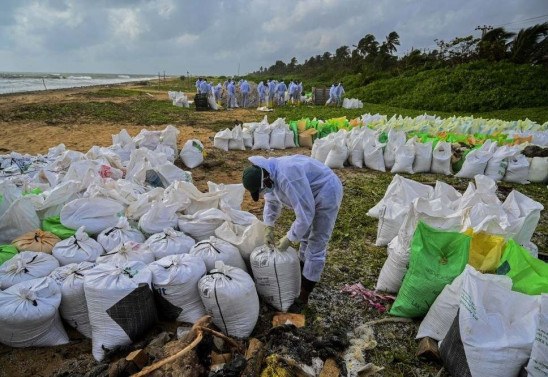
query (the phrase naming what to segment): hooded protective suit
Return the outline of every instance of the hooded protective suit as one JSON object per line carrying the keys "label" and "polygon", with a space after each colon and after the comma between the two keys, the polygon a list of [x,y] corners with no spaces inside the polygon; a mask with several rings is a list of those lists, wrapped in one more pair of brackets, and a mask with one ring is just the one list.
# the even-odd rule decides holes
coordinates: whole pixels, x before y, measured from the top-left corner
{"label": "hooded protective suit", "polygon": [[330,169],[320,162],[312,158],[300,155],[295,155],[276,158],[266,158],[259,156],[249,157],[251,163],[266,170],[274,184],[272,192],[264,194],[265,202],[263,220],[266,225],[273,226],[280,215],[283,206],[293,209],[296,215],[296,219],[287,234],[288,239],[293,242],[301,241],[300,258],[304,263],[303,276],[313,282],[319,281],[325,264],[327,249],[327,245],[333,230],[343,195],[342,185],[339,179]]}

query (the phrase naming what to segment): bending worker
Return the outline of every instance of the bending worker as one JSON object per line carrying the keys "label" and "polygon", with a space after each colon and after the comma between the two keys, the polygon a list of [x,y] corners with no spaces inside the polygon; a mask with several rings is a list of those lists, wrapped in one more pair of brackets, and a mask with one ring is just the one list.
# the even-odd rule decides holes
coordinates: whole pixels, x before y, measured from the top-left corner
{"label": "bending worker", "polygon": [[301,289],[300,295],[291,311],[300,311],[301,307],[307,304],[309,296],[315,285],[320,279],[325,263],[327,251],[327,246],[333,230],[343,195],[342,183],[332,170],[317,160],[301,155],[265,159],[259,155],[248,158],[253,165],[245,169],[243,173],[243,185],[251,194],[254,201],[258,201],[260,194],[264,194],[265,203],[263,216],[263,220],[267,227],[265,234],[265,244],[274,245],[274,236],[273,232],[275,223],[279,217],[283,206],[293,209],[296,215],[296,219],[287,233],[276,245],[280,251],[286,251],[292,243],[301,242],[299,251],[302,269]]}

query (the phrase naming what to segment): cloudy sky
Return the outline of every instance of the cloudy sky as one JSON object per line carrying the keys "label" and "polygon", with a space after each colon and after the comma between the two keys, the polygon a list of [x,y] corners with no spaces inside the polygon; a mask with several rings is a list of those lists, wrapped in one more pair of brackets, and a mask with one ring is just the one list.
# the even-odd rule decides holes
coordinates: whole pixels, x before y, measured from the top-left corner
{"label": "cloudy sky", "polygon": [[368,32],[381,41],[392,31],[397,31],[400,36],[399,54],[412,48],[435,48],[434,38],[448,40],[458,36],[481,35],[473,29],[479,25],[503,26],[512,32],[548,20],[548,0],[302,0],[184,0],[0,0],[0,71],[119,73],[141,73],[152,74],[164,71],[168,74],[193,74],[234,75],[254,71],[261,66],[268,67],[278,59],[287,63],[293,56],[301,63],[311,56],[335,51],[339,46],[356,44]]}

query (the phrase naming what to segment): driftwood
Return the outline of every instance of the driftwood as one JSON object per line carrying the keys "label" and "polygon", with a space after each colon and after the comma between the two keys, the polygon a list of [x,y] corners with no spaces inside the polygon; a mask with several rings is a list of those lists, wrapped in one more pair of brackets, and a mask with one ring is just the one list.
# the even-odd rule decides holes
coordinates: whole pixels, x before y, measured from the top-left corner
{"label": "driftwood", "polygon": [[191,343],[183,349],[174,354],[155,363],[142,369],[139,373],[134,374],[132,377],[139,377],[146,376],[151,373],[165,365],[183,356],[189,352],[193,349],[202,341],[204,334],[203,328],[211,323],[211,316],[204,316],[194,324],[191,330],[186,338],[188,340],[193,339]]}

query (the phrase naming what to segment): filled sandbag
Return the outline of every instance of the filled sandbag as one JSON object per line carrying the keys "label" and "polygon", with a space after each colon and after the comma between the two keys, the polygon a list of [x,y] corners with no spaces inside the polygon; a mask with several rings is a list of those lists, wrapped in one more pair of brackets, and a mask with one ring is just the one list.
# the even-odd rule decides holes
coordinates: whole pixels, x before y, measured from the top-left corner
{"label": "filled sandbag", "polygon": [[257,248],[251,253],[250,262],[258,294],[269,304],[280,311],[286,312],[300,294],[301,282],[300,260],[297,252],[292,248],[282,252],[267,245],[264,245]]}
{"label": "filled sandbag", "polygon": [[132,241],[138,243],[143,243],[145,239],[144,235],[137,229],[133,228],[130,226],[127,218],[121,216],[115,226],[104,230],[97,236],[97,240],[107,253],[125,242]]}
{"label": "filled sandbag", "polygon": [[191,139],[186,142],[180,152],[180,157],[185,166],[191,169],[197,167],[203,163],[204,157],[204,146],[199,140],[195,139]]}
{"label": "filled sandbag", "polygon": [[41,226],[42,230],[52,233],[58,237],[62,240],[64,240],[74,235],[76,230],[68,228],[62,225],[59,216],[52,216],[46,218],[42,220]]}
{"label": "filled sandbag", "polygon": [[271,149],[285,149],[285,136],[287,127],[283,121],[283,119],[280,123],[277,119],[271,126],[270,139],[269,145]]}
{"label": "filled sandbag", "polygon": [[456,177],[463,178],[473,178],[477,175],[481,175],[484,174],[488,162],[491,157],[491,153],[487,151],[480,148],[472,151],[466,155],[465,160],[460,171],[456,175]]}
{"label": "filled sandbag", "polygon": [[155,259],[154,255],[148,247],[144,244],[136,243],[132,241],[127,241],[108,252],[97,258],[96,263],[123,264],[129,262],[139,261],[147,264],[152,263]]}
{"label": "filled sandbag", "polygon": [[463,278],[461,295],[458,314],[446,336],[440,346],[440,353],[446,369],[452,376],[480,376],[513,377],[518,375],[523,365],[527,363],[535,339],[536,321],[540,308],[540,296],[532,296],[512,291],[501,284],[489,284],[490,277],[475,271],[473,267],[467,266]]}
{"label": "filled sandbag", "polygon": [[485,170],[484,174],[489,177],[496,181],[501,181],[505,174],[508,164],[508,158],[516,153],[515,149],[508,146],[502,146],[495,151],[493,155],[488,162]]}
{"label": "filled sandbag", "polygon": [[209,193],[222,193],[219,203],[219,208],[223,210],[228,207],[236,210],[240,210],[243,200],[245,192],[246,191],[243,184],[217,184],[209,181],[207,182]]}
{"label": "filled sandbag", "polygon": [[495,271],[499,264],[506,243],[504,237],[484,232],[475,232],[471,229],[468,229],[463,233],[471,237],[471,240],[469,252],[469,259],[468,264],[483,273],[490,273]]}
{"label": "filled sandbag", "polygon": [[224,222],[220,227],[215,230],[215,236],[220,239],[230,243],[238,248],[242,257],[246,263],[249,263],[250,256],[253,251],[264,243],[264,233],[266,227],[264,223],[257,219],[252,222],[252,225],[238,225],[228,221]]}
{"label": "filled sandbag", "polygon": [[170,255],[174,255],[187,254],[196,243],[194,239],[188,236],[184,232],[177,231],[172,228],[166,228],[162,232],[154,234],[146,240],[145,244],[154,255],[155,259],[158,260]]}
{"label": "filled sandbag", "polygon": [[433,150],[432,146],[432,142],[422,143],[415,141],[414,144],[415,157],[413,163],[412,169],[414,173],[425,173],[430,172],[432,163]]}
{"label": "filled sandbag", "polygon": [[409,266],[396,299],[390,310],[390,314],[411,318],[424,316],[438,295],[442,291],[446,284],[450,284],[464,269],[469,257],[468,251],[470,247],[470,237],[461,233],[438,230],[420,222],[417,227],[411,243],[411,252]]}
{"label": "filled sandbag", "polygon": [[0,324],[0,342],[11,347],[46,347],[67,344],[69,340],[62,323],[58,310],[61,300],[61,290],[52,278],[44,277],[43,278],[33,279],[16,284],[3,291],[0,291]]}
{"label": "filled sandbag", "polygon": [[152,273],[152,281],[158,313],[167,320],[193,323],[206,314],[198,289],[198,282],[207,272],[204,262],[201,258],[187,254],[179,254],[177,255],[170,255],[160,259],[150,264],[149,267]]}
{"label": "filled sandbag", "polygon": [[392,169],[395,162],[396,155],[396,151],[399,147],[404,145],[406,142],[406,135],[404,131],[397,131],[391,128],[388,132],[388,137],[386,146],[384,150],[384,164],[387,169]]}
{"label": "filled sandbag", "polygon": [[363,168],[364,153],[364,149],[363,140],[359,134],[352,134],[352,131],[350,134],[352,138],[348,142],[348,148],[349,152],[348,161],[352,166],[359,168]]}
{"label": "filled sandbag", "polygon": [[[268,150],[270,147],[270,135],[271,129],[268,124],[260,123],[255,129],[253,133],[253,145],[252,149],[255,150],[263,149],[264,150]],[[284,142],[285,140],[285,134],[284,136]]]}
{"label": "filled sandbag", "polygon": [[118,219],[118,214],[123,213],[124,207],[117,202],[112,200],[99,198],[83,198],[76,199],[66,204],[61,211],[60,218],[63,225],[73,229],[77,229],[83,226],[89,234],[97,234],[108,228],[116,226]]}
{"label": "filled sandbag", "polygon": [[383,155],[383,147],[380,145],[376,145],[371,147],[367,146],[364,146],[364,155],[363,160],[366,167],[370,169],[379,171],[384,172],[386,171],[385,163]]}
{"label": "filled sandbag", "polygon": [[538,323],[536,332],[529,361],[526,368],[528,373],[528,377],[544,377],[548,375],[548,363],[546,362],[548,353],[548,294],[543,294],[541,297],[541,303],[537,323]]}
{"label": "filled sandbag", "polygon": [[218,261],[214,269],[199,280],[198,287],[202,301],[207,312],[212,316],[214,324],[221,329],[223,333],[229,336],[240,338],[248,337],[252,332],[258,319],[259,313],[259,300],[253,280],[246,272],[239,268],[225,265],[222,261]]}
{"label": "filled sandbag", "polygon": [[537,226],[540,220],[541,211],[545,208],[542,204],[523,194],[516,190],[512,190],[501,206],[507,216],[510,227],[508,234],[518,243],[522,245],[529,244]]}
{"label": "filled sandbag", "polygon": [[124,264],[116,265],[108,263],[99,264],[87,273],[84,279],[84,287],[92,333],[92,351],[94,358],[98,361],[102,361],[106,353],[117,347],[131,344],[140,338],[157,321],[157,314],[151,284],[152,275],[150,270],[143,262],[129,262]]}
{"label": "filled sandbag", "polygon": [[395,157],[393,165],[391,170],[392,174],[403,173],[414,174],[413,165],[415,157],[415,151],[413,143],[407,143],[398,147],[395,151]]}
{"label": "filled sandbag", "polygon": [[535,183],[548,183],[548,157],[532,157],[530,164],[528,180]]}
{"label": "filled sandbag", "polygon": [[451,162],[452,152],[450,143],[446,142],[438,142],[432,153],[432,164],[430,170],[431,172],[436,174],[451,175],[452,173]]}
{"label": "filled sandbag", "polygon": [[325,165],[332,169],[343,168],[344,164],[348,157],[348,149],[343,139],[339,139],[334,141],[332,146],[325,160]]}
{"label": "filled sandbag", "polygon": [[312,147],[311,157],[325,164],[327,157],[333,146],[334,141],[329,138],[324,138],[320,139],[316,139]]}
{"label": "filled sandbag", "polygon": [[26,251],[22,251],[4,263],[0,267],[0,289],[5,289],[11,286],[19,283],[25,281],[48,276],[55,268],[59,267],[59,263],[56,258],[49,254],[40,252]]}
{"label": "filled sandbag", "polygon": [[24,196],[16,199],[11,203],[6,197],[1,204],[5,206],[2,213],[0,211],[0,244],[9,244],[16,238],[21,235],[34,230],[40,228],[40,221],[30,197]]}
{"label": "filled sandbag", "polygon": [[231,220],[230,219],[227,214],[220,210],[212,207],[211,209],[201,210],[192,215],[186,215],[180,216],[178,223],[179,229],[191,237],[198,241],[206,240],[215,234],[215,230],[225,221]]}
{"label": "filled sandbag", "polygon": [[76,232],[75,235],[60,242],[55,245],[52,251],[52,255],[59,261],[62,266],[74,263],[86,262],[94,262],[104,251],[103,247],[86,233],[84,227],[80,227]]}
{"label": "filled sandbag", "polygon": [[138,226],[145,234],[153,234],[158,233],[167,228],[177,228],[178,219],[177,212],[179,208],[179,204],[170,204],[164,201],[152,203],[150,208],[139,220]]}
{"label": "filled sandbag", "polygon": [[26,233],[22,235],[15,239],[12,243],[19,251],[31,251],[42,252],[50,254],[57,243],[61,241],[61,239],[50,232],[46,232],[39,229],[34,231]]}
{"label": "filled sandbag", "polygon": [[229,141],[229,150],[245,150],[245,146],[243,132],[241,126],[242,125],[236,125],[232,130],[232,137]]}
{"label": "filled sandbag", "polygon": [[91,269],[95,267],[95,264],[90,262],[82,262],[77,264],[75,263],[66,265],[58,268],[53,271],[50,276],[60,287],[62,296],[59,311],[63,319],[72,327],[88,338],[91,338],[92,334],[91,327],[88,314],[87,303],[84,291],[84,277]]}
{"label": "filled sandbag", "polygon": [[511,182],[516,183],[525,184],[529,183],[528,179],[529,175],[529,161],[523,154],[518,154],[508,159],[508,165],[503,180],[507,182]]}
{"label": "filled sandbag", "polygon": [[190,251],[189,254],[197,256],[203,259],[208,271],[215,268],[215,261],[221,261],[226,265],[237,267],[247,272],[247,268],[238,248],[226,241],[224,241],[213,236],[212,236],[207,240],[201,241],[195,244]]}

